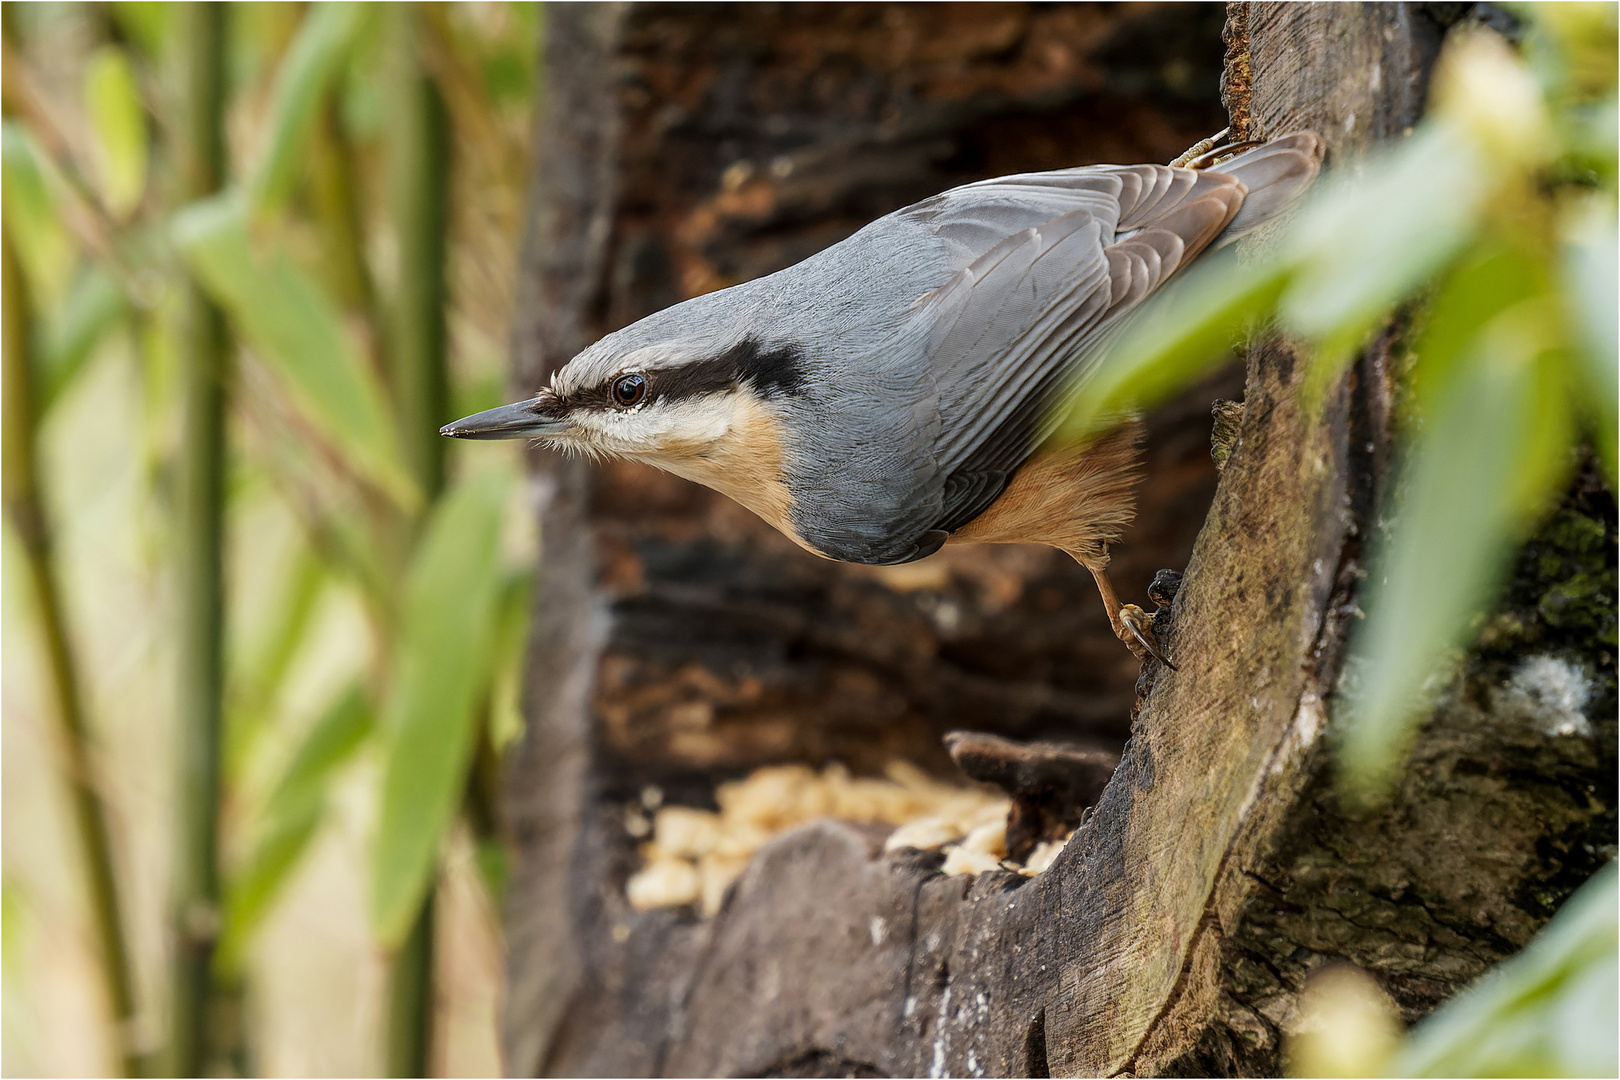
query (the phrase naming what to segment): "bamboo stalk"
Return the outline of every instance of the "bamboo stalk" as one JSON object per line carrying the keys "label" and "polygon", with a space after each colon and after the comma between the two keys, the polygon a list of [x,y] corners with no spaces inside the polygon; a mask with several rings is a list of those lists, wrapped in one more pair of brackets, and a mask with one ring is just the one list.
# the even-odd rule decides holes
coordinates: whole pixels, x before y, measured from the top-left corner
{"label": "bamboo stalk", "polygon": [[[388,376],[401,432],[406,464],[431,503],[444,484],[444,440],[437,435],[437,427],[451,419],[447,366],[446,281],[450,139],[445,104],[425,66],[422,54],[423,12],[412,4],[395,4],[391,10],[393,57],[391,174],[391,214],[399,251],[397,286],[389,309]],[[434,903],[431,889],[408,937],[391,960],[385,1064],[390,1076],[427,1076],[434,1016]],[[420,519],[407,527],[413,535],[419,531]]]}
{"label": "bamboo stalk", "polygon": [[[226,413],[229,373],[228,343],[223,315],[193,279],[185,284],[180,347],[183,412],[179,546],[179,830],[174,889],[175,953],[172,992],[171,1070],[178,1076],[205,1075],[218,1053],[211,968],[219,928],[221,892],[218,829],[221,782],[224,607],[223,557],[226,456]],[[225,174],[224,107],[225,8],[219,3],[188,3],[177,10],[182,71],[179,134],[183,194],[189,200],[208,196],[221,188]]]}
{"label": "bamboo stalk", "polygon": [[398,281],[390,312],[390,380],[402,432],[407,465],[430,501],[442,489],[445,441],[436,430],[450,419],[447,364],[446,279],[450,139],[443,97],[425,70],[421,55],[422,12],[407,3],[394,9],[396,57],[390,174],[393,183],[391,212],[399,251]]}
{"label": "bamboo stalk", "polygon": [[37,420],[31,358],[34,328],[28,291],[8,231],[3,242],[3,427],[3,480],[5,512],[22,545],[37,607],[73,815],[99,949],[104,986],[116,1030],[114,1039],[124,1076],[139,1075],[133,979],[114,864],[108,811],[96,782],[88,721],[54,561],[53,541],[41,494],[36,446]]}
{"label": "bamboo stalk", "polygon": [[432,1045],[434,1006],[434,891],[431,887],[408,937],[392,957],[387,988],[387,1024],[384,1075],[392,1077],[428,1077]]}
{"label": "bamboo stalk", "polygon": [[321,109],[313,134],[311,190],[328,258],[325,266],[335,292],[346,305],[364,315],[380,335],[381,319],[377,313],[374,287],[366,260],[364,231],[354,166],[354,150],[339,113],[336,101],[330,101]]}

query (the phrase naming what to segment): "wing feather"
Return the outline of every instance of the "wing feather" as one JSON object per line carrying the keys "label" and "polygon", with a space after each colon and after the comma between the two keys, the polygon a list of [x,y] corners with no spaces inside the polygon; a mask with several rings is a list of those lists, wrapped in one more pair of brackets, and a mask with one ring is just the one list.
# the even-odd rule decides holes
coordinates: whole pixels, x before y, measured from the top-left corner
{"label": "wing feather", "polygon": [[962,263],[948,282],[921,299],[918,312],[933,320],[927,346],[941,410],[934,459],[945,480],[937,529],[953,531],[983,511],[1056,422],[1051,406],[1059,390],[1083,378],[1124,316],[1220,234],[1242,205],[1246,188],[1233,176],[1153,165],[1087,168],[1001,178],[955,189],[906,211],[952,245]]}

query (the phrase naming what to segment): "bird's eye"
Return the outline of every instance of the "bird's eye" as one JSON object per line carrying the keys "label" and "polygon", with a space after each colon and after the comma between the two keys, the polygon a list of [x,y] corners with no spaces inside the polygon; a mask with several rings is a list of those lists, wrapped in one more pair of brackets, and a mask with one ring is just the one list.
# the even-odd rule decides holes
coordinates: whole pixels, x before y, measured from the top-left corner
{"label": "bird's eye", "polygon": [[623,408],[631,408],[645,399],[649,383],[644,375],[635,373],[619,376],[613,383],[611,390],[615,403]]}

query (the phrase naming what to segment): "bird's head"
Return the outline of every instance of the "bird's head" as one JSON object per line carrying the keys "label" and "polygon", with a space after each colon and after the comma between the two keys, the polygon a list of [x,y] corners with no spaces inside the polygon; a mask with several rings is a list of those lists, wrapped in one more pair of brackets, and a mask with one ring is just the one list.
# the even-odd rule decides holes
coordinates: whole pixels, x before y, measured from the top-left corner
{"label": "bird's head", "polygon": [[791,345],[766,343],[750,335],[714,346],[688,339],[652,343],[611,334],[575,357],[533,398],[463,418],[441,428],[443,436],[473,439],[532,439],[559,450],[600,458],[625,458],[646,462],[729,494],[775,523],[786,507],[780,494],[786,442],[781,407],[787,397],[802,392],[807,377],[800,350]]}

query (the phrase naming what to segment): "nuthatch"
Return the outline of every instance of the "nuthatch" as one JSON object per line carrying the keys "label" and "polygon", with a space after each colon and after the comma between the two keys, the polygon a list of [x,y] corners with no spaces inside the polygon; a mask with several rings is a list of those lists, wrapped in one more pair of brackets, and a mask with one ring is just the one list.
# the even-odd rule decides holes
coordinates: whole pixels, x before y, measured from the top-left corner
{"label": "nuthatch", "polygon": [[1066,394],[1078,392],[1131,311],[1206,248],[1231,241],[1288,208],[1315,178],[1323,152],[1317,134],[1301,132],[1271,140],[1207,168],[1094,166],[1003,177],[958,187],[878,219],[838,244],[780,272],[677,304],[604,337],[569,361],[535,397],[446,424],[441,434],[463,438],[534,438],[560,450],[643,461],[727,494],[817,556],[865,564],[897,564],[928,556],[948,542],[1043,543],[1067,551],[1093,574],[1116,634],[1140,656],[1160,656],[1143,609],[1120,603],[1106,574],[1109,548],[1133,516],[1137,424],[1082,444],[1053,439]]}

